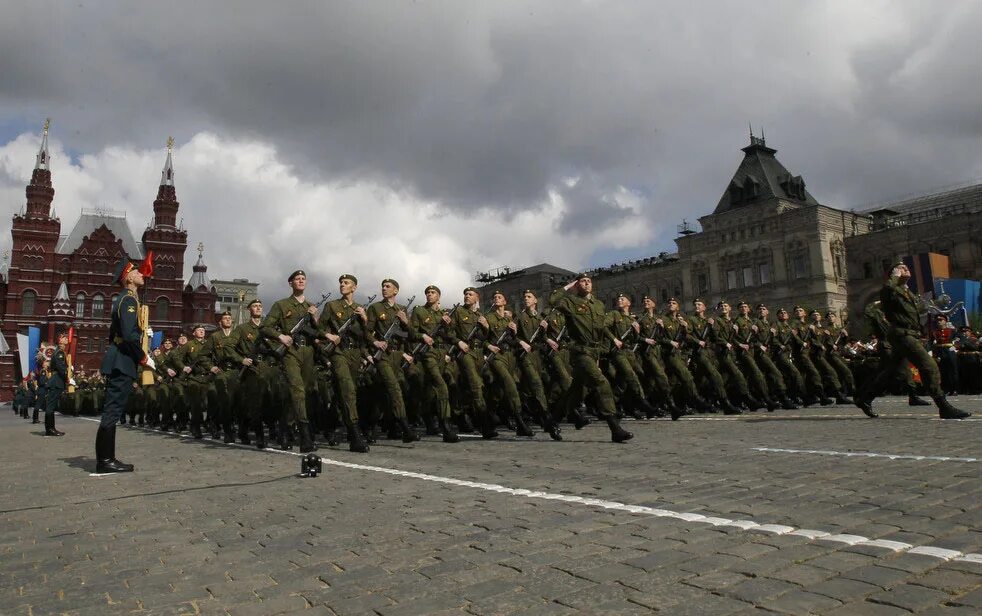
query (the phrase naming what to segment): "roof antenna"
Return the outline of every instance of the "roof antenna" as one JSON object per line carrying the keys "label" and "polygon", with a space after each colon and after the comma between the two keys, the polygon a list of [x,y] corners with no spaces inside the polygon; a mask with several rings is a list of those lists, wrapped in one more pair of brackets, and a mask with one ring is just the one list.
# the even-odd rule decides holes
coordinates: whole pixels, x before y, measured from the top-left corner
{"label": "roof antenna", "polygon": [[752,128],[752,123],[748,122],[748,124],[750,132],[750,137],[752,143],[754,139],[753,129]]}

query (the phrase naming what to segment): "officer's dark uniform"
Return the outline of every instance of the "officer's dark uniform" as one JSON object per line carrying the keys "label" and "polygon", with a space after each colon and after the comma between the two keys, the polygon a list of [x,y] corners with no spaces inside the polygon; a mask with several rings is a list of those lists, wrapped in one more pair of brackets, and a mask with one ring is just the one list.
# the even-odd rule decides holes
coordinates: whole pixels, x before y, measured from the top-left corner
{"label": "officer's dark uniform", "polygon": [[45,394],[45,436],[61,436],[65,434],[55,429],[55,411],[62,395],[65,392],[68,380],[68,365],[64,350],[59,346],[55,350],[50,360],[51,375],[47,380]]}

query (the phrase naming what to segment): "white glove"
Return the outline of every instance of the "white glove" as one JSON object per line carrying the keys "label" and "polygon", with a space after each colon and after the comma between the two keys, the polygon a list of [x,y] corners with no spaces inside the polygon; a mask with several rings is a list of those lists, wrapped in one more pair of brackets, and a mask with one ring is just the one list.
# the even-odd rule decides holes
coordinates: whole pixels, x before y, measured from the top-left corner
{"label": "white glove", "polygon": [[150,355],[146,356],[144,364],[147,368],[151,370],[155,370],[155,363],[153,359],[149,356]]}
{"label": "white glove", "polygon": [[148,339],[152,339],[154,334],[154,330],[152,328],[148,326],[145,331],[146,335]]}
{"label": "white glove", "polygon": [[74,378],[70,378],[72,379],[69,379],[68,384],[72,386],[76,386],[76,383]]}

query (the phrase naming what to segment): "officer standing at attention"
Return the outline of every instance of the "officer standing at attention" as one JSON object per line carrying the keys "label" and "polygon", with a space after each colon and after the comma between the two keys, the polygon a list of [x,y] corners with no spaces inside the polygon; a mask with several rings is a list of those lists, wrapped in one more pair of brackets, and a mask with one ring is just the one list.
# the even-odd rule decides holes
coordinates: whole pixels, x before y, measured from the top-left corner
{"label": "officer standing at attention", "polygon": [[138,375],[137,366],[144,365],[151,369],[155,367],[152,359],[144,353],[141,346],[142,332],[138,323],[140,305],[136,292],[144,283],[144,276],[133,263],[124,257],[117,265],[114,274],[114,280],[125,288],[125,293],[120,294],[112,308],[109,332],[110,344],[99,371],[105,376],[106,384],[105,402],[96,438],[97,473],[133,472],[133,465],[120,462],[115,456],[116,426],[126,407],[126,403],[133,389],[133,384]]}
{"label": "officer standing at attention", "polygon": [[891,350],[881,363],[877,375],[865,382],[856,396],[855,403],[867,416],[874,418],[879,416],[872,410],[872,402],[885,388],[894,377],[903,361],[909,361],[918,369],[928,392],[938,407],[941,419],[961,419],[969,417],[970,413],[956,408],[948,402],[941,388],[940,373],[935,360],[929,355],[920,341],[922,330],[916,297],[906,286],[912,274],[903,262],[894,266],[889,279],[880,291],[881,307],[889,324],[887,335]]}
{"label": "officer standing at attention", "polygon": [[65,352],[68,342],[68,332],[59,332],[58,337],[58,346],[55,350],[50,360],[51,374],[47,381],[45,407],[45,436],[62,436],[65,434],[55,428],[55,411],[68,383],[68,366]]}

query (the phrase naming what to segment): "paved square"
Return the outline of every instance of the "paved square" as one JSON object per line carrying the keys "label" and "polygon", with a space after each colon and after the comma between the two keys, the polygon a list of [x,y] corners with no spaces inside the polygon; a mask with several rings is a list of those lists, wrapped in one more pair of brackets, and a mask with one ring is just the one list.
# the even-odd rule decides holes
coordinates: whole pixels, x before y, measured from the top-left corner
{"label": "paved square", "polygon": [[[847,407],[625,423],[637,435],[629,445],[610,444],[606,428],[564,429],[564,442],[511,438],[446,445],[431,437],[412,445],[382,440],[367,456],[321,446],[325,474],[313,479],[298,478],[299,456],[120,427],[117,453],[138,468],[134,474],[92,477],[95,421],[59,417],[64,438],[43,438],[42,431],[0,406],[3,499],[0,505],[0,613],[5,614],[549,614],[633,614],[656,610],[670,614],[977,614],[982,608],[982,533],[980,529],[982,420],[940,421],[930,412],[891,397],[876,403],[884,417],[874,421]],[[982,416],[980,397],[959,397],[955,403]]]}

